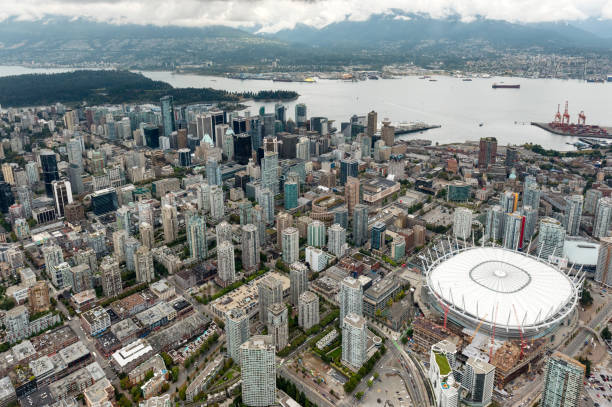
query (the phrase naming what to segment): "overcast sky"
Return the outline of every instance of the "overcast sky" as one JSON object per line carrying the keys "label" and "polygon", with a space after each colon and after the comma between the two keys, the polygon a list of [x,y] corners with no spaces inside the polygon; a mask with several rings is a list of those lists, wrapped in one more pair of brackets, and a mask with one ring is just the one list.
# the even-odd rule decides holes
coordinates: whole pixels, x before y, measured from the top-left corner
{"label": "overcast sky", "polygon": [[442,17],[457,13],[466,21],[477,15],[516,22],[530,22],[584,19],[590,17],[612,19],[612,0],[248,0],[56,0],[0,0],[0,20],[12,17],[29,20],[42,18],[47,15],[59,15],[73,17],[85,17],[104,22],[187,26],[226,25],[235,27],[261,25],[261,31],[272,32],[292,27],[299,22],[319,27],[344,19],[359,20],[367,19],[371,14],[385,13],[395,8],[407,12],[418,12],[427,13],[434,17]]}

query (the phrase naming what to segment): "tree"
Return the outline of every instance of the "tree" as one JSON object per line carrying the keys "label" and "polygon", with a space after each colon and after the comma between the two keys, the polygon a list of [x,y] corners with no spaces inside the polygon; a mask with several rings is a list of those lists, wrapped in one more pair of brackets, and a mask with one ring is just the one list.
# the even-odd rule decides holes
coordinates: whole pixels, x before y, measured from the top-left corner
{"label": "tree", "polygon": [[592,305],[593,301],[593,299],[591,295],[589,290],[587,288],[583,288],[582,294],[581,295],[580,302],[582,306],[588,306]]}
{"label": "tree", "polygon": [[612,339],[612,334],[608,328],[607,326],[602,330],[601,335],[602,339],[607,340],[608,340]]}
{"label": "tree", "polygon": [[361,400],[364,394],[363,392],[359,392],[355,394],[355,398],[358,398],[356,399]]}

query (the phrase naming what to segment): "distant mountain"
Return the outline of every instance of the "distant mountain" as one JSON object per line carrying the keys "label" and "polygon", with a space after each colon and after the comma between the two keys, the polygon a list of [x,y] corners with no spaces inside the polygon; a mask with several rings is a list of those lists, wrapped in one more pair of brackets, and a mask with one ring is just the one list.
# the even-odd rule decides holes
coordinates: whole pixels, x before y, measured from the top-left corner
{"label": "distant mountain", "polygon": [[344,21],[331,24],[320,29],[300,24],[293,29],[280,31],[268,37],[282,41],[321,46],[337,46],[363,48],[372,48],[384,46],[394,46],[398,48],[407,48],[417,46],[429,46],[439,43],[483,42],[498,48],[522,48],[539,47],[547,49],[558,49],[585,46],[595,48],[610,48],[612,42],[578,26],[564,23],[519,24],[502,21],[478,18],[470,22],[464,22],[457,18],[435,19],[421,15],[409,14],[388,14],[384,15],[376,15],[365,21]]}

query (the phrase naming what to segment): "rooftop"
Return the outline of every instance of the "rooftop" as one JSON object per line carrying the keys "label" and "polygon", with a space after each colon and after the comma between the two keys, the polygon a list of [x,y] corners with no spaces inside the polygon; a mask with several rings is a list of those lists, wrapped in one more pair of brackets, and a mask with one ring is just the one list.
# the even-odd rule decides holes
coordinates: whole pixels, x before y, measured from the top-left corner
{"label": "rooftop", "polygon": [[450,374],[451,370],[447,357],[442,353],[434,352],[436,362],[438,366],[440,373],[440,375],[444,376]]}

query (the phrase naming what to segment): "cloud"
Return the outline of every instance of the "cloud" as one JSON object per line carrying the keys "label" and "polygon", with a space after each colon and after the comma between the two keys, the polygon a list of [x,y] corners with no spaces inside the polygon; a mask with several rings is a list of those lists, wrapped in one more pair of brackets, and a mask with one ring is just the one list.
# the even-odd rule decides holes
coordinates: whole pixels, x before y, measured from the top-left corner
{"label": "cloud", "polygon": [[275,32],[282,29],[294,27],[298,23],[319,27],[347,19],[357,21],[366,20],[370,15],[398,11],[408,13],[424,13],[436,18],[458,15],[467,22],[479,16],[515,22],[535,22],[585,19],[590,17],[608,19],[612,18],[612,0],[393,0],[173,0],[2,0],[0,19],[15,18],[22,20],[38,20],[51,15],[88,18],[95,21],[119,24],[131,23],[135,24],[172,25],[195,27],[213,25],[225,25],[235,27],[260,27],[260,32]]}

